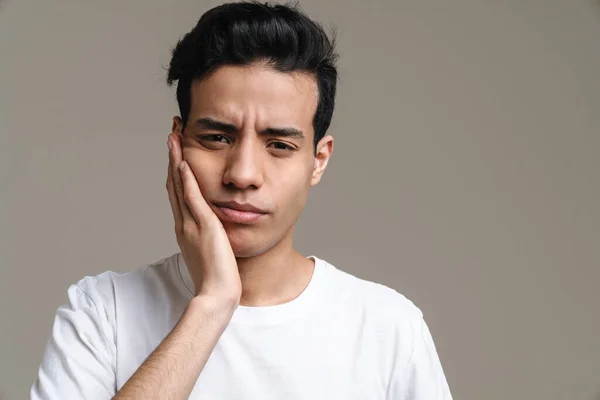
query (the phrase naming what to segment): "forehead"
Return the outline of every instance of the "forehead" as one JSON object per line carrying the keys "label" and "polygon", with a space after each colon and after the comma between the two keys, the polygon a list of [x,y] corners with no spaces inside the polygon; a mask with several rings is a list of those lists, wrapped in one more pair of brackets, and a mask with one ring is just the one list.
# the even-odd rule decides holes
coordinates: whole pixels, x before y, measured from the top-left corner
{"label": "forehead", "polygon": [[249,123],[265,128],[274,125],[296,125],[306,132],[312,131],[312,123],[318,100],[318,91],[316,81],[313,75],[302,72],[279,72],[263,64],[255,64],[248,66],[222,66],[202,80],[195,81],[191,88],[191,97],[190,118],[212,117],[222,119],[239,126]]}

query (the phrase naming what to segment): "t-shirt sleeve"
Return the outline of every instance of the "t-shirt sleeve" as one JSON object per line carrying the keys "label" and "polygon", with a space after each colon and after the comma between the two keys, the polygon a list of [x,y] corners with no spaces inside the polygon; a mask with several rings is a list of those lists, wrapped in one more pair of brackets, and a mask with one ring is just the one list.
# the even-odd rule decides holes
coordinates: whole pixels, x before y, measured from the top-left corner
{"label": "t-shirt sleeve", "polygon": [[418,322],[414,324],[412,351],[407,363],[402,366],[397,365],[394,371],[391,382],[388,400],[451,400],[452,398],[450,391],[431,333],[424,319],[421,317]]}
{"label": "t-shirt sleeve", "polygon": [[114,348],[107,338],[105,324],[93,299],[78,283],[68,288],[68,299],[67,303],[58,308],[36,380],[32,386],[30,394],[31,400],[93,399],[102,400],[111,399],[116,393],[116,383],[113,352]]}

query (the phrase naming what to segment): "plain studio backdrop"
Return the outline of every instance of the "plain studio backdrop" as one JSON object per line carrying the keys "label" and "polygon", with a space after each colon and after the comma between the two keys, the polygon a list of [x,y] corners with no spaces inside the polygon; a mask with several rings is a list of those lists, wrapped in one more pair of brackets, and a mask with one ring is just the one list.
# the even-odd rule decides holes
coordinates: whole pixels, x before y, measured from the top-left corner
{"label": "plain studio backdrop", "polygon": [[[330,133],[335,136],[335,152],[322,183],[313,191],[294,238],[303,255],[314,254],[355,275],[390,286],[413,300],[426,313],[454,398],[470,400],[553,399],[598,400],[600,394],[600,4],[593,0],[415,1],[306,0],[299,3],[309,14],[338,31],[340,77],[337,107]],[[58,306],[66,300],[66,288],[84,276],[110,270],[125,271],[178,252],[166,190],[167,138],[176,109],[174,89],[166,87],[164,66],[177,39],[193,27],[202,13],[218,3],[213,1],[9,0],[0,1],[0,175],[1,179],[0,236],[0,399],[27,399]]]}

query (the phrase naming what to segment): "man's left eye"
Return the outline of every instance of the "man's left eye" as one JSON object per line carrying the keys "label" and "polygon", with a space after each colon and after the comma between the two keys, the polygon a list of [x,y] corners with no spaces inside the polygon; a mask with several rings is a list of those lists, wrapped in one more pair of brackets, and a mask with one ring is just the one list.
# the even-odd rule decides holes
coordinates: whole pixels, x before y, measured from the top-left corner
{"label": "man's left eye", "polygon": [[270,145],[274,146],[275,149],[280,150],[292,150],[294,149],[290,146],[284,143],[280,142],[272,142]]}

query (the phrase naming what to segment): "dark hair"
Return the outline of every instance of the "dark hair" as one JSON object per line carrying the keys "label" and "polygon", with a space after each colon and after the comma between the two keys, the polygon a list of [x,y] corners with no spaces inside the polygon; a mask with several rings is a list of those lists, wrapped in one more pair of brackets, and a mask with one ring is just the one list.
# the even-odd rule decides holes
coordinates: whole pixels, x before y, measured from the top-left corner
{"label": "dark hair", "polygon": [[313,74],[317,82],[319,95],[317,108],[313,119],[314,139],[315,146],[325,134],[330,124],[334,108],[337,78],[337,70],[335,65],[338,56],[335,52],[334,46],[335,38],[330,39],[319,24],[312,20],[295,5],[272,5],[255,2],[239,2],[224,4],[211,9],[202,15],[197,24],[191,31],[181,38],[173,49],[166,82],[170,85],[177,81],[177,99],[184,127],[189,116],[191,99],[191,84],[195,80],[204,78],[222,65],[248,65],[258,61],[265,61],[275,70],[283,72],[301,71]]}

